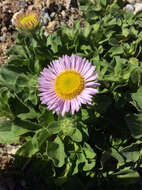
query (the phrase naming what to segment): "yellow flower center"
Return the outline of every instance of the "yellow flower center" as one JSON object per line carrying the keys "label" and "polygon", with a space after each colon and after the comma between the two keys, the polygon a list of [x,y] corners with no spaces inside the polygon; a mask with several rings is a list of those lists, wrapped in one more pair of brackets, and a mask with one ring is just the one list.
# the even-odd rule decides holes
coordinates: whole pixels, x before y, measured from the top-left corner
{"label": "yellow flower center", "polygon": [[55,91],[59,97],[63,98],[64,99],[69,100],[74,98],[81,93],[81,92],[84,88],[84,80],[82,76],[77,72],[73,70],[67,70],[58,75],[56,79],[55,78],[54,87]]}
{"label": "yellow flower center", "polygon": [[34,16],[36,15],[29,15],[27,16],[26,16],[20,19],[19,25],[23,27],[31,28],[35,27],[38,23],[38,19]]}

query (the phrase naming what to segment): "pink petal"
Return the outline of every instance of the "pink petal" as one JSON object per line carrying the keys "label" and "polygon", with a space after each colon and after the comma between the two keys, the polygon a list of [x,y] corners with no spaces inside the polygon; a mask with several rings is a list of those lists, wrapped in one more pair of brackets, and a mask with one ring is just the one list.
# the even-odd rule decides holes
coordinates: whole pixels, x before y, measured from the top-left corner
{"label": "pink petal", "polygon": [[98,73],[94,74],[88,78],[84,80],[87,81],[85,82],[94,80],[98,77]]}
{"label": "pink petal", "polygon": [[71,101],[71,107],[72,115],[73,115],[76,109],[76,107],[75,100],[73,98]]}
{"label": "pink petal", "polygon": [[84,75],[83,75],[85,79],[86,79],[91,76],[92,76],[92,75],[94,72],[96,67],[94,66],[93,66],[87,71],[86,71]]}

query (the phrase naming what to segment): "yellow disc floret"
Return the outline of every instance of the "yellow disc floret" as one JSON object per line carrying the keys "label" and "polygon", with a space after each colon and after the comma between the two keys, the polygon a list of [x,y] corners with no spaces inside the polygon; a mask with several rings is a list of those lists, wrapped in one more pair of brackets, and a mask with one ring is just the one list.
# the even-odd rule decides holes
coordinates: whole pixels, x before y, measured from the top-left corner
{"label": "yellow disc floret", "polygon": [[36,15],[28,15],[20,19],[19,23],[19,27],[27,28],[28,29],[36,27],[38,25],[38,21],[36,17],[34,16]]}
{"label": "yellow disc floret", "polygon": [[67,70],[58,75],[56,79],[55,78],[54,87],[55,91],[59,97],[64,98],[62,99],[68,100],[72,99],[79,95],[84,88],[84,80],[81,74],[73,70]]}
{"label": "yellow disc floret", "polygon": [[22,9],[22,11],[20,11],[14,14],[13,18],[12,19],[12,23],[20,30],[30,30],[35,29],[38,25],[40,21],[40,17],[38,12],[35,10],[27,10],[25,13]]}
{"label": "yellow disc floret", "polygon": [[25,17],[21,19],[19,24],[24,26],[26,24],[32,24],[30,25],[36,24],[36,20],[34,15],[28,15],[30,16],[25,16]]}

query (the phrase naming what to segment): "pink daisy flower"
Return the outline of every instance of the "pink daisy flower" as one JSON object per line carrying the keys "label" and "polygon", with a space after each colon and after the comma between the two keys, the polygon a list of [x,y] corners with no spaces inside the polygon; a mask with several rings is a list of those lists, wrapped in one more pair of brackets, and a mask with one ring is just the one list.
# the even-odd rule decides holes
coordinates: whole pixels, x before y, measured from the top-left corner
{"label": "pink daisy flower", "polygon": [[43,72],[41,72],[41,75],[38,80],[39,84],[38,89],[41,93],[39,94],[40,98],[42,104],[46,104],[49,110],[53,110],[53,113],[61,114],[63,117],[68,111],[69,113],[70,109],[72,114],[80,110],[81,104],[91,104],[92,100],[92,96],[97,93],[98,93],[98,89],[92,88],[100,85],[96,81],[98,74],[94,74],[95,68],[95,66],[92,66],[90,62],[86,59],[79,56],[72,55],[70,57],[66,55],[61,58],[58,59],[60,60],[55,60],[47,67],[49,68],[44,68]]}

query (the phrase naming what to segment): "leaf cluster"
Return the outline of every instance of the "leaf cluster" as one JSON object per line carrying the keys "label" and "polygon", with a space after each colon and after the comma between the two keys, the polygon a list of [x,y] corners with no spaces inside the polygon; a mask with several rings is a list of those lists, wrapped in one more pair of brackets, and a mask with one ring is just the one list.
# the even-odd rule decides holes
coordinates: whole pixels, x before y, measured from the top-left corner
{"label": "leaf cluster", "polygon": [[[70,176],[77,175],[95,177],[101,179],[106,177],[110,178],[135,176],[138,177],[138,172],[133,169],[141,165],[142,147],[142,64],[141,60],[142,56],[142,17],[140,13],[136,15],[122,10],[123,5],[123,1],[102,0],[86,1],[80,0],[80,6],[83,11],[84,22],[76,21],[72,27],[62,26],[59,30],[48,36],[44,36],[44,31],[41,29],[34,34],[26,35],[19,33],[15,36],[17,43],[6,53],[9,57],[8,64],[1,67],[0,72],[0,116],[6,116],[10,120],[0,120],[0,143],[19,143],[23,146],[18,150],[17,155],[21,157],[33,157],[46,162],[48,166],[48,180],[52,179],[59,184],[67,181]],[[48,66],[51,61],[65,54],[70,55],[75,54],[87,58],[94,64],[99,75],[98,81],[102,84],[99,88],[99,93],[94,98],[92,104],[83,106],[80,111],[73,116],[68,115],[64,118],[53,114],[40,104],[37,87],[38,85],[37,79],[43,68]],[[25,140],[20,141],[21,137]]]}

